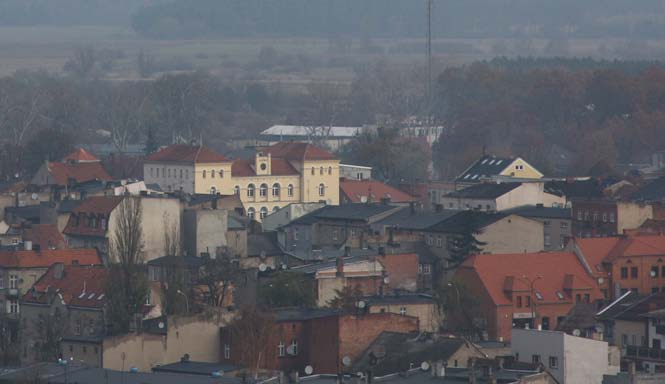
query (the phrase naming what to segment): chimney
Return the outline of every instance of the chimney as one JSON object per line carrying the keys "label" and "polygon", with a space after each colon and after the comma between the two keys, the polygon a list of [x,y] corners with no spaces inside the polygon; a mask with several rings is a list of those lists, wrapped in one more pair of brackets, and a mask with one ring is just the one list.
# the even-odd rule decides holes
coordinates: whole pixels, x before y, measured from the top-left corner
{"label": "chimney", "polygon": [[343,277],[344,273],[344,261],[343,257],[339,256],[336,260],[336,277]]}
{"label": "chimney", "polygon": [[33,249],[33,245],[31,240],[28,240],[24,241],[24,250],[28,251],[32,251]]}
{"label": "chimney", "polygon": [[413,201],[409,203],[410,208],[410,212],[411,214],[415,214],[416,212],[416,203]]}
{"label": "chimney", "polygon": [[64,277],[64,264],[62,263],[55,263],[53,264],[54,274],[54,278],[57,280],[62,280]]}

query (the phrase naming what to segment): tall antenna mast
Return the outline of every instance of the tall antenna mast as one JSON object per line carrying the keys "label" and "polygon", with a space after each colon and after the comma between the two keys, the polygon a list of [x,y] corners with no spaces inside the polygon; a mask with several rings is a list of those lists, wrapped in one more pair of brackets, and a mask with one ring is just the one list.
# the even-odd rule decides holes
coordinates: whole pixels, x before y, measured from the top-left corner
{"label": "tall antenna mast", "polygon": [[431,48],[432,38],[431,22],[432,16],[431,14],[432,10],[432,0],[426,0],[427,2],[427,63],[427,113],[430,114],[432,105],[432,46]]}

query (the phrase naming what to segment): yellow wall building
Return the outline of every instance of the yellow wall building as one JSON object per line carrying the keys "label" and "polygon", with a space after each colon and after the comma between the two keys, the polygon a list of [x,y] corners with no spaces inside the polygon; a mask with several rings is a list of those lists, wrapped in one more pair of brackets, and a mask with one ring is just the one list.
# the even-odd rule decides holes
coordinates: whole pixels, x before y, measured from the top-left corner
{"label": "yellow wall building", "polygon": [[253,158],[231,160],[205,147],[185,145],[171,145],[147,157],[144,163],[144,177],[146,184],[157,184],[165,191],[179,191],[204,194],[217,193],[225,195],[238,194],[243,204],[246,214],[259,220],[276,210],[291,203],[310,202],[324,202],[331,205],[339,205],[339,160],[329,152],[308,143],[279,143],[268,147],[258,148]]}

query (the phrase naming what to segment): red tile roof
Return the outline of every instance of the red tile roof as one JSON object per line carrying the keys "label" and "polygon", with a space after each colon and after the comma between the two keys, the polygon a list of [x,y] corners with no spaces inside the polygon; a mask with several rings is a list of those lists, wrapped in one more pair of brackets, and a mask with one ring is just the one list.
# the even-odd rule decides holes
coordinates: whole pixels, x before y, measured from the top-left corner
{"label": "red tile roof", "polygon": [[[271,175],[281,176],[286,175],[299,175],[298,171],[285,159],[277,158],[271,158]],[[234,160],[232,167],[232,177],[240,177],[257,176],[254,167],[254,162],[250,160],[240,160]]]}
{"label": "red tile roof", "polygon": [[146,157],[145,161],[152,162],[170,162],[193,163],[215,163],[228,161],[224,156],[204,146],[196,146],[181,144],[175,144],[164,148]]}
{"label": "red tile roof", "polygon": [[581,251],[583,255],[588,261],[590,265],[599,264],[603,262],[611,262],[620,257],[630,257],[656,255],[665,255],[665,235],[635,235],[631,236],[620,236],[604,238],[595,238],[575,239],[576,244]]}
{"label": "red tile roof", "polygon": [[31,228],[25,229],[23,233],[23,241],[27,240],[32,241],[33,245],[38,245],[42,249],[51,249],[49,248],[63,249],[67,247],[63,236],[58,230],[57,225],[45,224],[33,224]]}
{"label": "red tile roof", "polygon": [[62,159],[62,162],[96,162],[100,161],[99,159],[84,149],[82,148],[78,148],[73,152],[69,154]]}
{"label": "red tile roof", "polygon": [[100,162],[74,163],[67,163],[49,162],[48,166],[56,185],[67,186],[69,179],[73,179],[78,183],[93,180],[97,180],[108,181],[113,179],[102,166]]}
{"label": "red tile roof", "polygon": [[543,277],[534,283],[534,291],[542,295],[543,301],[537,299],[537,303],[554,303],[562,301],[557,297],[557,292],[562,293],[567,300],[571,300],[571,294],[566,288],[580,289],[588,291],[593,299],[603,297],[593,278],[588,275],[575,254],[567,252],[541,252],[537,253],[499,254],[482,254],[472,256],[463,263],[460,269],[474,269],[493,301],[497,305],[510,305],[511,301],[506,293],[506,289],[511,289],[515,291],[530,292],[530,287],[524,276],[531,280],[539,276]]}
{"label": "red tile roof", "polygon": [[390,198],[392,202],[398,203],[415,201],[417,199],[400,190],[378,181],[368,180],[358,180],[340,179],[340,191],[342,196],[346,197],[347,200],[354,203],[367,202],[366,198],[371,194],[373,201],[379,201],[383,198]]}
{"label": "red tile roof", "polygon": [[7,268],[47,268],[56,263],[62,263],[67,265],[75,263],[82,265],[102,265],[102,260],[95,249],[60,249],[56,250],[42,249],[39,251],[28,251],[24,250],[16,251],[0,251],[0,266]]}
{"label": "red tile roof", "polygon": [[108,273],[106,268],[97,266],[93,267],[89,266],[73,266],[69,265],[63,267],[63,275],[61,279],[56,278],[56,266],[53,266],[34,284],[33,289],[25,294],[22,299],[24,303],[30,303],[45,304],[49,303],[49,298],[47,294],[47,290],[55,293],[68,305],[92,308],[101,308],[106,302],[105,298],[106,284]]}
{"label": "red tile roof", "polygon": [[[104,236],[107,230],[100,225],[99,221],[96,228],[89,227],[86,221],[80,219],[80,215],[86,216],[91,214],[96,215],[103,215],[108,221],[108,217],[123,199],[123,196],[92,196],[85,200],[73,210],[68,222],[63,232],[65,234],[72,235],[95,236]],[[79,221],[77,226],[76,220],[76,216],[79,216]]]}
{"label": "red tile roof", "polygon": [[282,143],[277,143],[265,149],[265,151],[270,153],[273,157],[299,161],[306,160],[332,160],[337,158],[333,154],[321,148],[308,143],[294,142],[280,142]]}

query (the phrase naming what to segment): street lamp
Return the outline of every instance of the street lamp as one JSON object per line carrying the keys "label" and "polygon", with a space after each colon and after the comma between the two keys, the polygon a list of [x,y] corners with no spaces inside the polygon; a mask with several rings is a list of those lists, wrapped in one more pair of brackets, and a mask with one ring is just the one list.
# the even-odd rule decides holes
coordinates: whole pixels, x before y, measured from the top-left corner
{"label": "street lamp", "polygon": [[69,383],[68,382],[68,362],[65,358],[61,358],[59,359],[58,360],[58,365],[63,366],[64,368],[64,372],[65,384]]}
{"label": "street lamp", "polygon": [[189,313],[189,306],[188,299],[187,295],[183,293],[179,288],[176,293],[181,295],[185,298],[186,306],[186,313]]}
{"label": "street lamp", "polygon": [[537,314],[536,309],[536,300],[534,300],[534,288],[535,282],[543,278],[541,275],[537,275],[534,279],[530,279],[525,275],[523,275],[521,279],[527,282],[530,288],[530,292],[531,316],[533,321],[533,325],[535,328],[536,324],[536,318]]}

